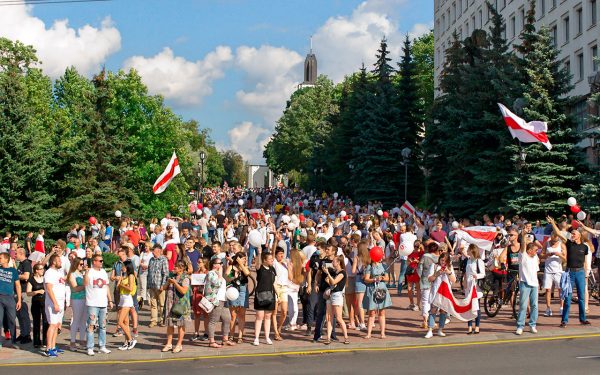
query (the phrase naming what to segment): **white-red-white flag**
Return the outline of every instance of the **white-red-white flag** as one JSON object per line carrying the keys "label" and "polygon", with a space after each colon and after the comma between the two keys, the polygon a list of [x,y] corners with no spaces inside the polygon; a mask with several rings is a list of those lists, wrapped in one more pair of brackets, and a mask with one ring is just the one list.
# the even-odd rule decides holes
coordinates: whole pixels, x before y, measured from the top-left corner
{"label": "white-red-white flag", "polygon": [[415,208],[408,202],[410,201],[405,201],[403,205],[401,206],[401,210],[406,213],[406,214],[411,216],[415,214]]}
{"label": "white-red-white flag", "polygon": [[480,249],[491,250],[492,245],[498,230],[496,226],[474,226],[453,230],[450,234],[454,234],[456,239],[464,241],[470,244],[476,244]]}
{"label": "white-red-white flag", "polygon": [[453,296],[451,285],[446,275],[444,275],[441,282],[434,295],[431,304],[436,306],[462,321],[466,321],[467,322],[476,318],[479,309],[478,294],[474,283],[469,283],[469,288],[464,299],[458,300]]}
{"label": "white-red-white flag", "polygon": [[180,169],[177,156],[174,151],[173,154],[164,172],[160,175],[156,181],[153,186],[153,190],[155,194],[159,194],[163,192],[169,185],[175,176],[181,173]]}
{"label": "white-red-white flag", "polygon": [[524,143],[534,143],[538,142],[543,144],[548,150],[551,150],[552,146],[546,133],[548,130],[547,122],[535,121],[527,122],[513,113],[502,104],[498,103],[506,124],[507,125],[512,136],[520,141]]}

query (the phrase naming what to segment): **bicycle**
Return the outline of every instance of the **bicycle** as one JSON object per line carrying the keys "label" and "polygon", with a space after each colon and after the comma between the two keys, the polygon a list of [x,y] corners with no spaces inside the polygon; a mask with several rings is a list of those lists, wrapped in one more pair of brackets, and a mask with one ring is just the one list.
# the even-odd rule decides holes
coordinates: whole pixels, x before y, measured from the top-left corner
{"label": "bicycle", "polygon": [[502,299],[500,296],[500,289],[494,286],[492,287],[485,288],[484,293],[484,309],[488,317],[495,317],[499,312],[503,305],[512,304],[512,318],[517,320],[517,310],[519,287],[518,273],[508,271],[514,274],[513,280],[504,289],[504,295]]}
{"label": "bicycle", "polygon": [[590,272],[590,276],[588,278],[588,289],[590,300],[593,298],[600,302],[600,290],[596,281],[596,279],[594,275],[594,271]]}

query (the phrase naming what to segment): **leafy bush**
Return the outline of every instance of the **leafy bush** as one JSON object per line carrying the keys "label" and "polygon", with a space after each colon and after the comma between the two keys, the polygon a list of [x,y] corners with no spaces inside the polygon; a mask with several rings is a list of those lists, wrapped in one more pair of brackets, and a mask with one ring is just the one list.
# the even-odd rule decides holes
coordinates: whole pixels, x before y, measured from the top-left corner
{"label": "leafy bush", "polygon": [[118,260],[119,259],[117,254],[112,253],[108,252],[106,252],[102,254],[103,260],[103,264],[105,269],[111,269],[113,266]]}

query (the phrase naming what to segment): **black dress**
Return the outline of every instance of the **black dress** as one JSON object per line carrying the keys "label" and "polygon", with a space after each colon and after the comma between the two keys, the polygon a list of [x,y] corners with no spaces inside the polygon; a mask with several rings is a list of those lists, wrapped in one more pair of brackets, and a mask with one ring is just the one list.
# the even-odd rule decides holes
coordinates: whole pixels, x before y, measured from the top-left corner
{"label": "black dress", "polygon": [[[275,309],[275,293],[274,284],[276,277],[276,272],[274,267],[265,268],[265,266],[261,266],[257,272],[257,285],[255,291],[254,306],[255,310],[264,311],[271,311]],[[260,306],[258,305],[256,295],[261,292],[266,292],[264,291],[269,291],[273,293],[273,301],[270,305]]]}

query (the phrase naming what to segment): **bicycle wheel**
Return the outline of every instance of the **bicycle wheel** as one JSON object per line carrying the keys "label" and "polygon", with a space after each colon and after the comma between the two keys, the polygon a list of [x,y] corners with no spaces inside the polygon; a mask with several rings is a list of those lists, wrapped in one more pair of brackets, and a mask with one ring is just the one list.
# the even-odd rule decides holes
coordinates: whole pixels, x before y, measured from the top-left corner
{"label": "bicycle wheel", "polygon": [[484,308],[485,312],[488,317],[495,317],[498,313],[501,307],[501,305],[498,293],[494,290],[489,289],[485,291],[484,298]]}
{"label": "bicycle wheel", "polygon": [[511,302],[512,306],[512,318],[516,320],[518,317],[518,313],[519,297],[520,290],[519,292],[518,284],[512,294],[514,297]]}

